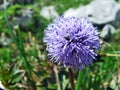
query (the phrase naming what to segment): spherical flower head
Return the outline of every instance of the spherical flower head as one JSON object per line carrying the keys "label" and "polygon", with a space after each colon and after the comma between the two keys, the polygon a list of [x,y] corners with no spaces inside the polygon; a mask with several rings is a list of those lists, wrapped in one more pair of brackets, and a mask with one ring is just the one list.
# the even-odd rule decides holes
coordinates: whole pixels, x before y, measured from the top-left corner
{"label": "spherical flower head", "polygon": [[87,66],[91,65],[96,58],[97,54],[96,55],[95,50],[99,48],[100,45],[99,40],[99,34],[97,28],[93,26],[93,25],[88,19],[84,18],[71,17],[65,18],[63,16],[61,17],[60,17],[51,24],[49,25],[48,26],[44,33],[45,33],[45,36],[43,40],[46,44],[47,48],[46,49],[48,52],[48,56],[51,58],[50,61],[58,64],[59,65],[68,66],[75,69],[83,69],[87,64]]}

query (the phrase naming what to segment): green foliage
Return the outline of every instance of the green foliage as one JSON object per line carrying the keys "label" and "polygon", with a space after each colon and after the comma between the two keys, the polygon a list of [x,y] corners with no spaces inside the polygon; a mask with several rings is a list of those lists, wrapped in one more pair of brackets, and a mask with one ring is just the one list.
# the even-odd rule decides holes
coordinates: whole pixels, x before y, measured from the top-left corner
{"label": "green foliage", "polygon": [[81,3],[81,5],[85,5],[89,3],[91,0],[73,0],[75,1],[71,0],[67,1],[68,0],[41,0],[42,3],[43,1],[43,5],[48,5],[46,6],[50,5],[54,5],[57,11],[60,15],[62,15],[64,11],[71,7],[77,8],[75,7],[78,7]]}
{"label": "green foliage", "polygon": [[115,0],[118,2],[120,2],[120,0]]}
{"label": "green foliage", "polygon": [[19,16],[20,15],[20,11],[22,7],[23,6],[18,5],[20,4],[15,4],[17,5],[11,6],[8,8],[8,15],[12,15]]}

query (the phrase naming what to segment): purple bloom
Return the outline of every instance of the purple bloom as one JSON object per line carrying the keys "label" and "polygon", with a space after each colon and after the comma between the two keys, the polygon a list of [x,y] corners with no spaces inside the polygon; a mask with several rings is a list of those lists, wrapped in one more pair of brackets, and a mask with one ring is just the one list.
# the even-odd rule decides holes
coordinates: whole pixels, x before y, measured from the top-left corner
{"label": "purple bloom", "polygon": [[45,42],[47,47],[46,50],[48,51],[48,55],[51,59],[49,60],[56,63],[59,65],[69,66],[69,67],[77,69],[83,69],[85,65],[91,65],[95,59],[95,58],[97,54],[93,51],[97,49],[98,49],[100,45],[99,42],[99,34],[97,28],[93,26],[94,25],[85,18],[81,18],[71,17],[65,18],[62,16],[56,20],[51,24],[49,25],[45,31],[45,33],[44,42]]}

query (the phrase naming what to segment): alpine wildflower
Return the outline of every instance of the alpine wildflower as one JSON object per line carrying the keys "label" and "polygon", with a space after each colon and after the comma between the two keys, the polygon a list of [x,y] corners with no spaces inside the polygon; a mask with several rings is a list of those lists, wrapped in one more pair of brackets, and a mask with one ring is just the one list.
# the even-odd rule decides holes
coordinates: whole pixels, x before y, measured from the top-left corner
{"label": "alpine wildflower", "polygon": [[86,18],[69,17],[65,18],[64,16],[61,16],[52,23],[53,24],[48,25],[48,26],[44,32],[45,34],[43,41],[46,43],[46,49],[48,52],[48,56],[50,57],[50,61],[55,63],[59,65],[63,65],[64,67],[69,66],[71,68],[77,69],[81,70],[82,69],[86,66],[87,66],[91,65],[96,58],[97,55],[95,51],[96,50],[100,47],[99,33],[96,26],[95,28],[92,23]]}

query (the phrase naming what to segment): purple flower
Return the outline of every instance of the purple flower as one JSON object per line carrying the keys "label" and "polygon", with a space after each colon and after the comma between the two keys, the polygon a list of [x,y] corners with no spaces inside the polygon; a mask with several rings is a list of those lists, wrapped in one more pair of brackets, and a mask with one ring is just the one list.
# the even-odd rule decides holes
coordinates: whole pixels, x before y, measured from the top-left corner
{"label": "purple flower", "polygon": [[44,33],[45,33],[45,35],[44,39],[43,39],[46,44],[47,48],[45,49],[48,51],[48,55],[51,59],[49,60],[51,61],[58,64],[59,65],[69,66],[69,67],[77,69],[83,69],[85,65],[91,65],[95,59],[97,55],[94,51],[99,48],[100,45],[99,40],[99,34],[97,28],[93,26],[93,25],[90,21],[85,18],[81,18],[71,17],[65,18],[62,16],[53,22],[52,24],[48,25],[48,26]]}

